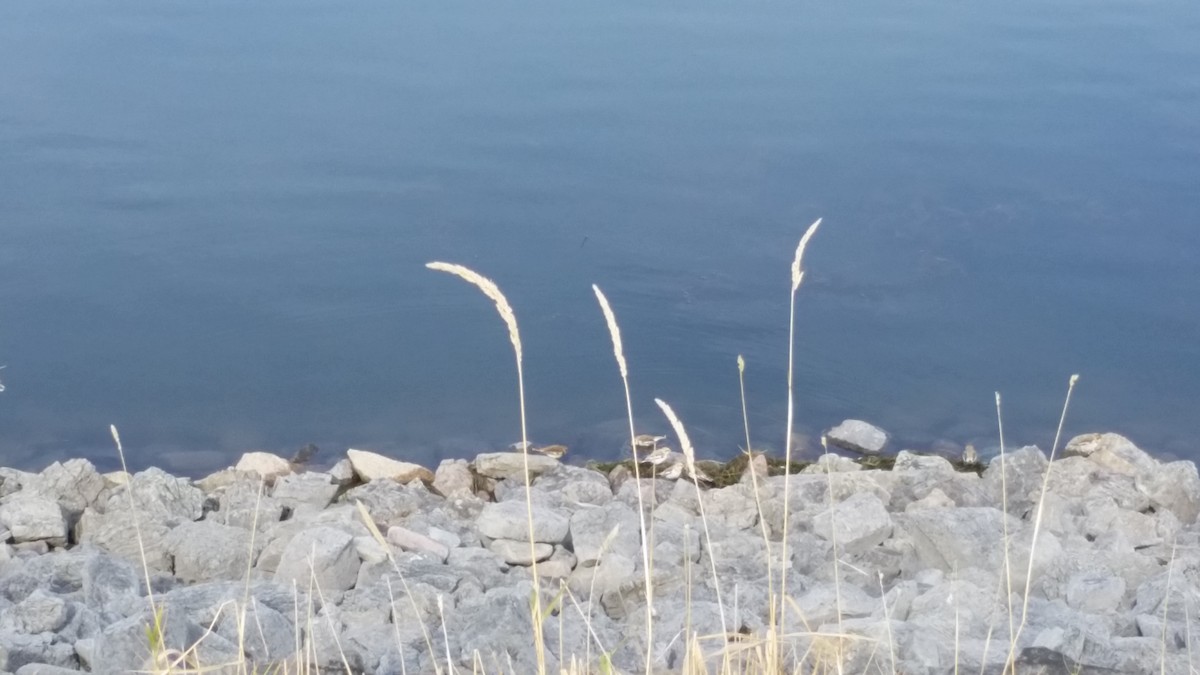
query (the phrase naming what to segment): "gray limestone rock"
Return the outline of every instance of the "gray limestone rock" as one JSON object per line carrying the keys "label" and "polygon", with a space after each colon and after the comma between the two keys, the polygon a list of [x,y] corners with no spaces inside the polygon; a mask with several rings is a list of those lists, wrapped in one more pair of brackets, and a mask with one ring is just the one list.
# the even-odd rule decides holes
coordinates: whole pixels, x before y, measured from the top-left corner
{"label": "gray limestone rock", "polygon": [[300,531],[286,545],[274,574],[274,581],[288,585],[294,581],[298,588],[308,589],[312,580],[325,592],[347,590],[355,585],[361,561],[353,545],[353,537],[346,531],[325,526]]}
{"label": "gray limestone rock", "polygon": [[[187,583],[235,579],[245,575],[252,565],[258,551],[252,549],[252,538],[249,530],[207,521],[184,523],[172,530],[165,539],[166,550],[173,559],[173,570],[176,577]],[[255,542],[253,548],[261,548],[261,542]]]}
{"label": "gray limestone rock", "polygon": [[378,479],[351,489],[339,499],[339,503],[353,505],[357,502],[361,502],[376,523],[384,530],[390,525],[403,525],[410,516],[441,503],[443,499],[434,495],[419,481],[407,484],[401,484],[389,479]]}
{"label": "gray limestone rock", "polygon": [[0,612],[0,631],[8,630],[26,634],[55,633],[64,627],[70,618],[70,607],[63,599],[38,588],[20,602]]}
{"label": "gray limestone rock", "polygon": [[50,633],[29,634],[0,630],[0,671],[12,672],[31,664],[41,664],[68,669],[78,669],[79,662],[72,645],[59,641]]}
{"label": "gray limestone rock", "polygon": [[534,484],[534,490],[554,497],[556,503],[572,508],[582,505],[603,505],[613,500],[613,491],[605,476],[594,470],[561,464],[539,475]]}
{"label": "gray limestone rock", "polygon": [[1031,509],[1042,487],[1043,478],[1048,462],[1044,454],[1035,446],[1027,446],[992,459],[985,470],[983,476],[985,486],[992,497],[991,504],[997,506],[1002,503],[1002,492],[1007,494],[1008,513],[1019,516]]}
{"label": "gray limestone rock", "polygon": [[69,516],[76,517],[87,507],[93,505],[101,496],[106,487],[104,480],[97,471],[92,463],[84,459],[72,459],[65,462],[55,462],[34,477],[30,479],[25,489],[51,498],[56,500]]}
{"label": "gray limestone rock", "polygon": [[510,501],[488,504],[484,506],[476,521],[477,530],[486,537],[493,539],[530,540],[530,520],[532,520],[532,537],[535,542],[550,544],[559,544],[565,540],[569,531],[569,519],[553,509],[535,504],[530,511],[524,502]]}
{"label": "gray limestone rock", "polygon": [[321,509],[331,504],[338,490],[338,486],[333,477],[327,473],[313,472],[284,475],[276,480],[270,495],[283,507],[294,510],[302,505],[306,505]]}
{"label": "gray limestone rock", "polygon": [[[240,478],[216,492],[218,508],[207,515],[206,519],[220,524],[248,529],[257,528],[260,533],[272,527],[280,521],[284,512],[282,504],[269,494],[270,488],[255,474],[239,473]],[[247,479],[246,475],[254,475]]]}
{"label": "gray limestone rock", "polygon": [[861,493],[850,497],[817,515],[813,523],[813,530],[818,536],[835,543],[840,550],[849,553],[858,553],[879,545],[892,535],[893,523],[882,501],[876,496],[870,493]]}
{"label": "gray limestone rock", "polygon": [[705,505],[705,515],[710,523],[738,530],[754,529],[758,522],[758,508],[752,488],[740,483],[719,489],[710,489],[704,493]]}
{"label": "gray limestone rock", "polygon": [[639,555],[641,538],[639,517],[635,511],[622,502],[610,502],[602,506],[581,507],[570,516],[570,539],[579,565],[585,567],[594,566],[603,555],[614,553],[633,558]]}
{"label": "gray limestone rock", "polygon": [[1069,606],[1080,611],[1103,614],[1116,611],[1121,604],[1126,590],[1126,584],[1122,577],[1096,570],[1079,573],[1071,577],[1066,586],[1066,601]]}
{"label": "gray limestone rock", "polygon": [[22,492],[4,499],[0,506],[0,524],[9,530],[14,541],[18,543],[37,541],[44,541],[56,546],[65,545],[67,540],[67,523],[64,513],[57,500],[51,497]]}

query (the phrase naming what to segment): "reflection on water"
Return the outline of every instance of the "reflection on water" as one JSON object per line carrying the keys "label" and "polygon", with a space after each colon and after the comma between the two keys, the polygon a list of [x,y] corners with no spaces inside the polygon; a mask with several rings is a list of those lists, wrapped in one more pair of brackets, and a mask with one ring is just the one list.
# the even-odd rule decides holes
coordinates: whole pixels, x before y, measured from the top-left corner
{"label": "reflection on water", "polygon": [[670,400],[704,454],[726,455],[743,439],[735,357],[745,353],[754,444],[783,446],[788,268],[800,232],[818,215],[827,222],[812,244],[798,308],[797,420],[809,438],[848,416],[864,417],[892,431],[901,446],[995,442],[993,391],[1005,392],[1007,430],[1014,441],[1049,445],[1070,373],[1083,373],[1066,431],[1121,430],[1151,450],[1195,458],[1200,355],[1197,200],[1200,177],[1200,8],[1187,2],[1020,3],[991,7],[877,3],[853,8],[731,4],[560,6],[513,3],[365,3],[348,10],[312,3],[168,5],[7,5],[0,8],[0,351],[7,390],[0,399],[0,458],[30,468],[82,452],[111,467],[107,425],[117,422],[136,462],[201,473],[250,448],[369,446],[427,462],[505,445],[518,437],[515,375],[503,327],[476,291],[423,269],[429,259],[460,261],[494,278],[514,302],[525,341],[530,425],[536,440],[572,444],[575,456],[612,456],[625,433],[623,393],[590,284],[603,286],[623,326],[639,426],[665,432],[652,397]]}

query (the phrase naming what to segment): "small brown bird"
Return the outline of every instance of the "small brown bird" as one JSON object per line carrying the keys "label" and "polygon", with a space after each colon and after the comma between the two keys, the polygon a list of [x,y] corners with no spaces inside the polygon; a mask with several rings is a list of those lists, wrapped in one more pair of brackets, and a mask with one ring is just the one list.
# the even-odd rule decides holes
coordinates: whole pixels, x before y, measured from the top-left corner
{"label": "small brown bird", "polygon": [[963,464],[967,466],[976,466],[981,462],[977,451],[973,444],[969,443],[965,447],[961,459]]}
{"label": "small brown bird", "polygon": [[715,481],[702,469],[698,466],[694,466],[694,471],[692,475],[696,482],[702,485],[709,486],[713,485]]}
{"label": "small brown bird", "polygon": [[656,476],[667,480],[676,480],[681,477],[683,470],[683,464],[679,462],[675,462],[656,474]]}
{"label": "small brown bird", "polygon": [[668,461],[673,453],[673,450],[669,447],[665,446],[661,446],[653,449],[643,460],[653,465],[658,466]]}
{"label": "small brown bird", "polygon": [[633,445],[633,449],[638,452],[651,452],[657,448],[658,443],[666,439],[666,436],[658,436],[647,434],[639,434],[632,439]]}
{"label": "small brown bird", "polygon": [[559,444],[538,447],[534,447],[533,451],[555,459],[561,459],[566,453],[569,447]]}

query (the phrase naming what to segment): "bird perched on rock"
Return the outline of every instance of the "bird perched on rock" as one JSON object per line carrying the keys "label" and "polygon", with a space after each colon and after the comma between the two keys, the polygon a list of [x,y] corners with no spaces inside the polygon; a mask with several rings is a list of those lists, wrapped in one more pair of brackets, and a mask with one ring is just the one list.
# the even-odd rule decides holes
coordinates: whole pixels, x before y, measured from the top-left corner
{"label": "bird perched on rock", "polygon": [[655,466],[658,466],[666,462],[671,458],[673,451],[670,447],[664,446],[653,448],[643,460]]}
{"label": "bird perched on rock", "polygon": [[676,480],[681,477],[683,470],[683,464],[679,462],[675,462],[660,471],[656,472],[655,476],[668,480]]}
{"label": "bird perched on rock", "polygon": [[666,439],[666,436],[658,436],[647,434],[639,434],[632,439],[633,447],[635,451],[644,453],[654,451],[657,447],[658,443]]}
{"label": "bird perched on rock", "polygon": [[559,444],[555,444],[551,445],[543,446],[533,448],[533,452],[539,453],[555,459],[561,459],[566,453],[569,447]]}
{"label": "bird perched on rock", "polygon": [[698,466],[693,465],[691,475],[697,483],[707,486],[712,486],[715,482],[705,471]]}
{"label": "bird perched on rock", "polygon": [[967,443],[964,449],[961,460],[964,465],[969,466],[976,466],[981,462],[977,451],[973,444]]}
{"label": "bird perched on rock", "polygon": [[508,448],[512,451],[517,452],[526,452],[534,448],[533,442],[527,441],[520,441],[509,444]]}

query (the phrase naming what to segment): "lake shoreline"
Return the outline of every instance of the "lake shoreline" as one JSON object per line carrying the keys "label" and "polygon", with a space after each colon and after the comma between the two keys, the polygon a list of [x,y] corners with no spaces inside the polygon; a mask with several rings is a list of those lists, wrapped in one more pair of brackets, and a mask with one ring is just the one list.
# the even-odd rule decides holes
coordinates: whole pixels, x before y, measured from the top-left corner
{"label": "lake shoreline", "polygon": [[[999,672],[1010,657],[1031,673],[1048,663],[1121,672],[1187,672],[1191,613],[1200,590],[1187,570],[1200,567],[1200,475],[1192,461],[1160,462],[1117,434],[1085,434],[1071,439],[1051,464],[1036,446],[1021,447],[978,467],[902,450],[879,469],[830,453],[784,477],[778,462],[757,454],[716,468],[674,457],[653,465],[617,464],[598,471],[536,453],[500,452],[443,461],[433,469],[354,449],[327,470],[311,470],[303,458],[249,452],[234,466],[193,481],[160,471],[100,474],[86,459],[56,463],[38,473],[0,470],[0,672],[124,672],[175,656],[196,666],[298,663],[341,672],[426,672],[438,667],[470,668],[477,660],[536,673],[530,601],[535,561],[543,602],[560,598],[543,625],[549,670],[605,656],[622,673],[640,670],[647,647],[644,617],[648,601],[654,603],[651,660],[662,672],[682,672],[688,659],[699,658],[718,668],[731,645],[778,639],[792,665],[839,665],[848,672],[940,672],[955,664],[973,671]],[[787,620],[796,634],[771,638],[771,607],[778,608],[783,532],[788,533]],[[675,479],[662,477],[675,460],[685,465]],[[680,634],[728,637],[693,643]],[[652,546],[643,548],[641,507]],[[646,594],[646,559],[653,595]],[[526,495],[526,467],[534,479]]]}

